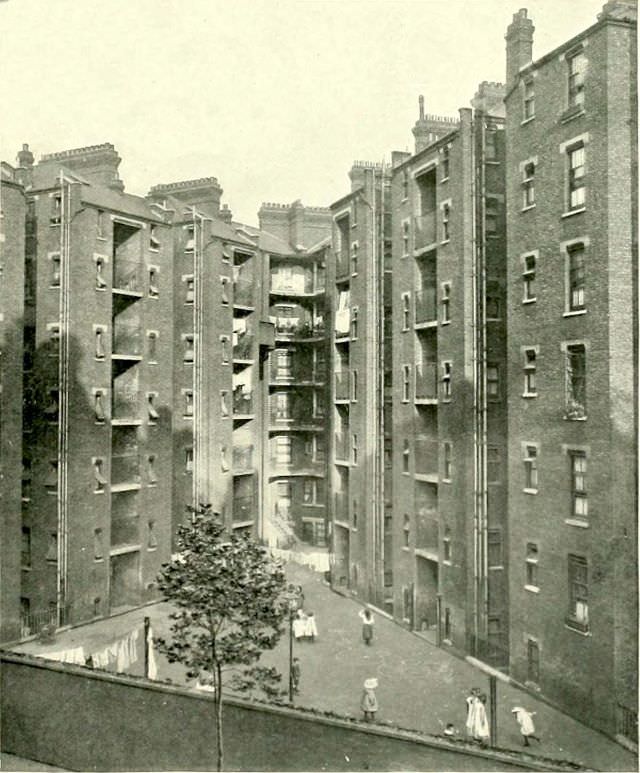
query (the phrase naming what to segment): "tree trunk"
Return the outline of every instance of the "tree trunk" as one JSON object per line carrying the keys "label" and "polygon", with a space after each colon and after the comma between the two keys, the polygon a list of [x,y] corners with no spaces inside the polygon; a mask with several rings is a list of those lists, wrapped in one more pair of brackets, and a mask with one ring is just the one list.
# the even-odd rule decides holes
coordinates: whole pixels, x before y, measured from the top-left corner
{"label": "tree trunk", "polygon": [[215,666],[216,672],[215,711],[216,735],[217,763],[217,771],[223,771],[223,744],[222,721],[222,694],[221,667],[217,662]]}

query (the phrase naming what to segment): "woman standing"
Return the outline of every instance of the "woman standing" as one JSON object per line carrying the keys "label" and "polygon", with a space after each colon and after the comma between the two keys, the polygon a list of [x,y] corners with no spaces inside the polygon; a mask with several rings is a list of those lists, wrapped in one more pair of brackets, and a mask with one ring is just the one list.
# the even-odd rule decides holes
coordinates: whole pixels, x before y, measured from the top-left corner
{"label": "woman standing", "polygon": [[366,645],[371,645],[373,637],[373,631],[374,619],[373,615],[369,609],[363,609],[359,611],[359,616],[363,622],[362,629],[362,636],[363,640]]}
{"label": "woman standing", "polygon": [[489,744],[490,737],[490,733],[488,721],[486,713],[486,703],[487,697],[485,694],[481,694],[477,699],[475,708],[473,737],[482,745],[485,746]]}
{"label": "woman standing", "polygon": [[375,694],[375,690],[378,686],[378,682],[376,678],[367,678],[364,683],[364,690],[361,699],[361,708],[364,714],[364,720],[368,722],[375,720],[375,715],[378,709],[378,702]]}

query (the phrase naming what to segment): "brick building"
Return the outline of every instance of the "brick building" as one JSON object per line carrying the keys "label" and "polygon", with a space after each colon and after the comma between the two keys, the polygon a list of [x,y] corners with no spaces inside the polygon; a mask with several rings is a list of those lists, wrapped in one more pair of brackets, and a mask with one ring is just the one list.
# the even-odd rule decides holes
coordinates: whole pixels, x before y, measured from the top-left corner
{"label": "brick building", "polygon": [[567,708],[570,712],[603,729],[631,737],[637,733],[637,343],[637,136],[636,3],[608,2],[593,25],[538,60],[532,61],[533,23],[524,9],[515,14],[507,32],[507,95],[506,99],[508,287],[509,511],[511,673]]}

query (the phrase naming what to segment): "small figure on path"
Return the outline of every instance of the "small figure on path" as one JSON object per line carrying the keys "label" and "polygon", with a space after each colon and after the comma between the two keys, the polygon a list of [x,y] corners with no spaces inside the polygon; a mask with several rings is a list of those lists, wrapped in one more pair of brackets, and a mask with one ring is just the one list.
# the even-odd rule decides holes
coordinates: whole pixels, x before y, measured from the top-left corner
{"label": "small figure on path", "polygon": [[301,675],[301,668],[299,658],[294,657],[292,663],[292,677],[293,689],[297,694],[299,691],[299,686]]}
{"label": "small figure on path", "polygon": [[369,609],[361,609],[358,613],[363,622],[362,629],[362,636],[363,640],[366,645],[371,645],[373,637],[373,631],[374,619],[373,615]]}
{"label": "small figure on path", "polygon": [[292,624],[293,632],[296,642],[302,641],[306,634],[307,618],[303,610],[299,609],[297,615]]}
{"label": "small figure on path", "polygon": [[447,723],[443,731],[443,735],[449,737],[454,737],[458,735],[458,731],[452,723]]}
{"label": "small figure on path", "polygon": [[311,640],[311,642],[314,642],[316,637],[318,634],[315,618],[313,612],[309,612],[306,621],[305,636]]}
{"label": "small figure on path", "polygon": [[474,717],[474,728],[473,737],[483,746],[488,745],[490,738],[490,731],[485,708],[487,697],[485,694],[480,694],[477,699]]}
{"label": "small figure on path", "polygon": [[375,720],[375,715],[378,709],[378,703],[375,691],[378,685],[378,680],[375,678],[369,678],[364,681],[364,690],[361,699],[361,708],[364,714],[364,720],[368,722]]}
{"label": "small figure on path", "polygon": [[480,692],[478,688],[474,687],[470,689],[470,693],[466,699],[467,709],[467,716],[465,725],[468,737],[473,737],[474,735],[476,708],[479,701],[478,698]]}
{"label": "small figure on path", "polygon": [[532,717],[536,712],[530,712],[521,707],[514,707],[512,711],[519,725],[523,740],[523,746],[529,746],[529,737],[541,742],[541,740],[535,733],[535,728]]}
{"label": "small figure on path", "polygon": [[304,603],[305,598],[302,586],[298,585],[296,588],[297,598],[297,605],[298,609],[303,609]]}

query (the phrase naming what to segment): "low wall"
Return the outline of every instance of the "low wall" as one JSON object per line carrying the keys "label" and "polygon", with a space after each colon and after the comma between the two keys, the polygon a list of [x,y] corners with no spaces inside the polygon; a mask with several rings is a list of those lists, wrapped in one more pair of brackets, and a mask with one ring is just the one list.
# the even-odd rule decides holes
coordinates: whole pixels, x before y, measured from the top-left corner
{"label": "low wall", "polygon": [[[216,764],[213,702],[211,696],[180,687],[99,672],[20,654],[1,652],[1,737],[3,751],[73,770],[214,770]],[[538,763],[519,754],[460,748],[446,740],[338,719],[328,718],[293,709],[229,699],[224,707],[225,770],[337,770],[505,771],[510,770],[566,770],[571,768]]]}

